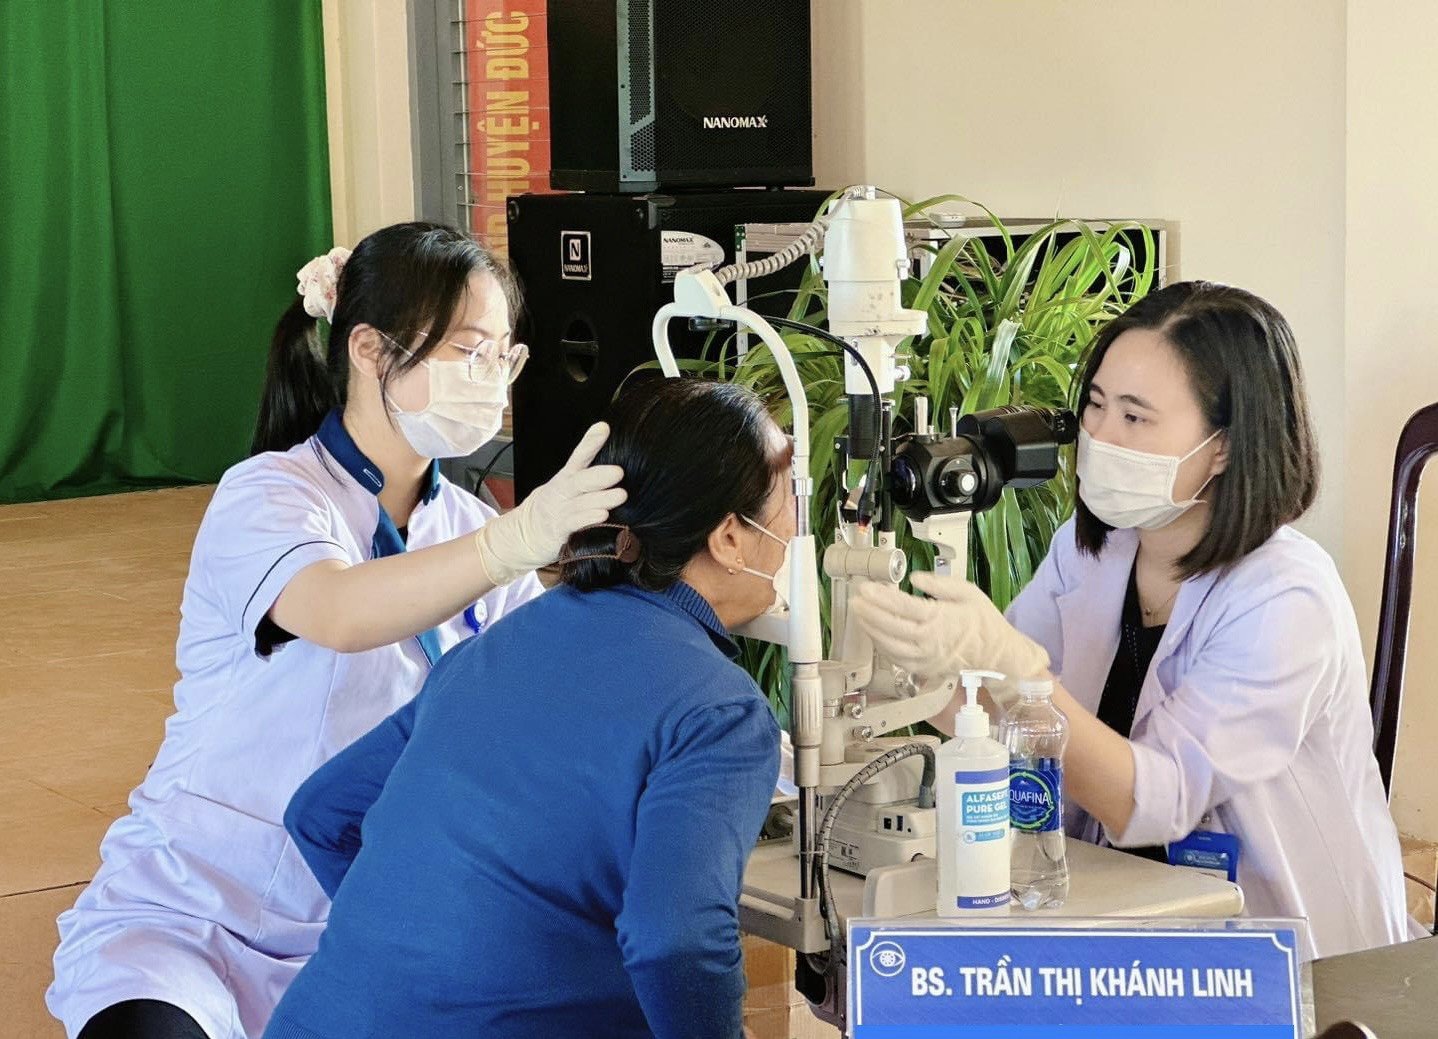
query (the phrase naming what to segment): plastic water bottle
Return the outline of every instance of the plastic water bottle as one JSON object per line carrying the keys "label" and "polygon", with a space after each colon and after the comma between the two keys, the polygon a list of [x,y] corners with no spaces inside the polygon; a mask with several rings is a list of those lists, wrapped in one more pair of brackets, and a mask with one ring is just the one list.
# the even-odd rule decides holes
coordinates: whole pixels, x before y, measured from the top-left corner
{"label": "plastic water bottle", "polygon": [[1067,898],[1069,881],[1063,825],[1063,756],[1068,738],[1068,718],[1052,703],[1052,682],[1027,679],[1019,683],[1020,702],[1011,709],[999,733],[1010,757],[1011,889],[1014,900],[1028,910],[1061,906]]}

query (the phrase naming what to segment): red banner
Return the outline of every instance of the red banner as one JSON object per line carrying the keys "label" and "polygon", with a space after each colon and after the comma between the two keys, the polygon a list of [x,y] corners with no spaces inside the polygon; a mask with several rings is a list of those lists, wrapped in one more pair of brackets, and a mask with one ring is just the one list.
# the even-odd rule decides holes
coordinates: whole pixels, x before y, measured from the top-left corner
{"label": "red banner", "polygon": [[465,38],[467,55],[469,146],[470,229],[498,252],[507,252],[506,198],[514,194],[549,191],[550,145],[546,0],[465,0]]}

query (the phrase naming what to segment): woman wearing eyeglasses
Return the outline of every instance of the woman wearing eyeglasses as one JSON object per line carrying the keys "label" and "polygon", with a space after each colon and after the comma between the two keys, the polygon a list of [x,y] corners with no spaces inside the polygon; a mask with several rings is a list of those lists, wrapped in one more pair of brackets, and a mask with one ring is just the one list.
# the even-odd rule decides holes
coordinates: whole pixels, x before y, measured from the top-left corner
{"label": "woman wearing eyeglasses", "polygon": [[299,271],[299,295],[276,326],[251,457],[224,474],[197,534],[181,608],[175,709],[155,762],[101,845],[102,867],[73,909],[62,915],[49,1005],[71,1036],[257,1037],[286,987],[316,946],[329,903],[283,828],[284,808],[306,775],[415,696],[439,655],[542,591],[532,571],[554,561],[571,533],[602,521],[625,498],[618,466],[589,467],[608,434],[603,425],[592,428],[563,471],[502,517],[440,475],[435,459],[468,455],[494,436],[527,349],[511,339],[517,292],[505,268],[481,246],[459,231],[424,222],[382,228],[349,252],[336,248]]}

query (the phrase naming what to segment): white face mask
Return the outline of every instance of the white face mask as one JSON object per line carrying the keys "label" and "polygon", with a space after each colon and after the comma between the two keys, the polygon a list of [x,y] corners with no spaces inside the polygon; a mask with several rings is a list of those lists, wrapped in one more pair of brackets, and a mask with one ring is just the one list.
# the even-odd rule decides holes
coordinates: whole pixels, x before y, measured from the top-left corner
{"label": "white face mask", "polygon": [[746,517],[740,516],[743,521],[784,547],[783,557],[777,570],[771,574],[745,567],[741,568],[744,573],[769,580],[774,588],[775,596],[773,603],[766,609],[766,614],[777,614],[789,610],[788,598],[790,587],[790,542],[781,538],[756,521]]}
{"label": "white face mask", "polygon": [[1188,502],[1174,502],[1173,493],[1180,465],[1218,436],[1221,430],[1217,430],[1183,457],[1149,453],[1120,447],[1095,440],[1081,429],[1078,442],[1077,470],[1080,497],[1096,518],[1113,528],[1154,530],[1167,526],[1201,501],[1197,496],[1211,481],[1211,475]]}
{"label": "white face mask", "polygon": [[468,361],[426,360],[419,363],[429,370],[429,403],[423,410],[405,412],[387,398],[393,418],[415,452],[425,458],[466,457],[493,438],[502,428],[504,411],[508,403],[509,368],[493,364],[482,370]]}

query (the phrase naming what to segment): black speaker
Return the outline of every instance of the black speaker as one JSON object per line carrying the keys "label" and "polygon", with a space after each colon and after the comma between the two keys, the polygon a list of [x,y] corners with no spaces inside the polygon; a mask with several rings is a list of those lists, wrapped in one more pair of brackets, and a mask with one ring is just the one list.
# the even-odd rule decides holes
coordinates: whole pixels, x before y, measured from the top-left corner
{"label": "black speaker", "polygon": [[[699,262],[714,264],[733,262],[737,224],[810,222],[829,193],[816,190],[741,190],[677,195],[524,195],[508,200],[509,256],[521,283],[526,307],[518,332],[530,348],[530,358],[512,392],[516,496],[520,499],[559,470],[588,426],[599,419],[621,383],[636,367],[654,359],[650,328],[657,309],[672,300],[675,272]],[[746,284],[751,308],[772,315],[786,314],[803,267],[798,265]],[[669,327],[676,356],[698,357],[709,335],[676,318]]]}
{"label": "black speaker", "polygon": [[551,186],[560,189],[639,193],[681,187],[812,185],[810,0],[550,0],[547,13],[551,135]]}

